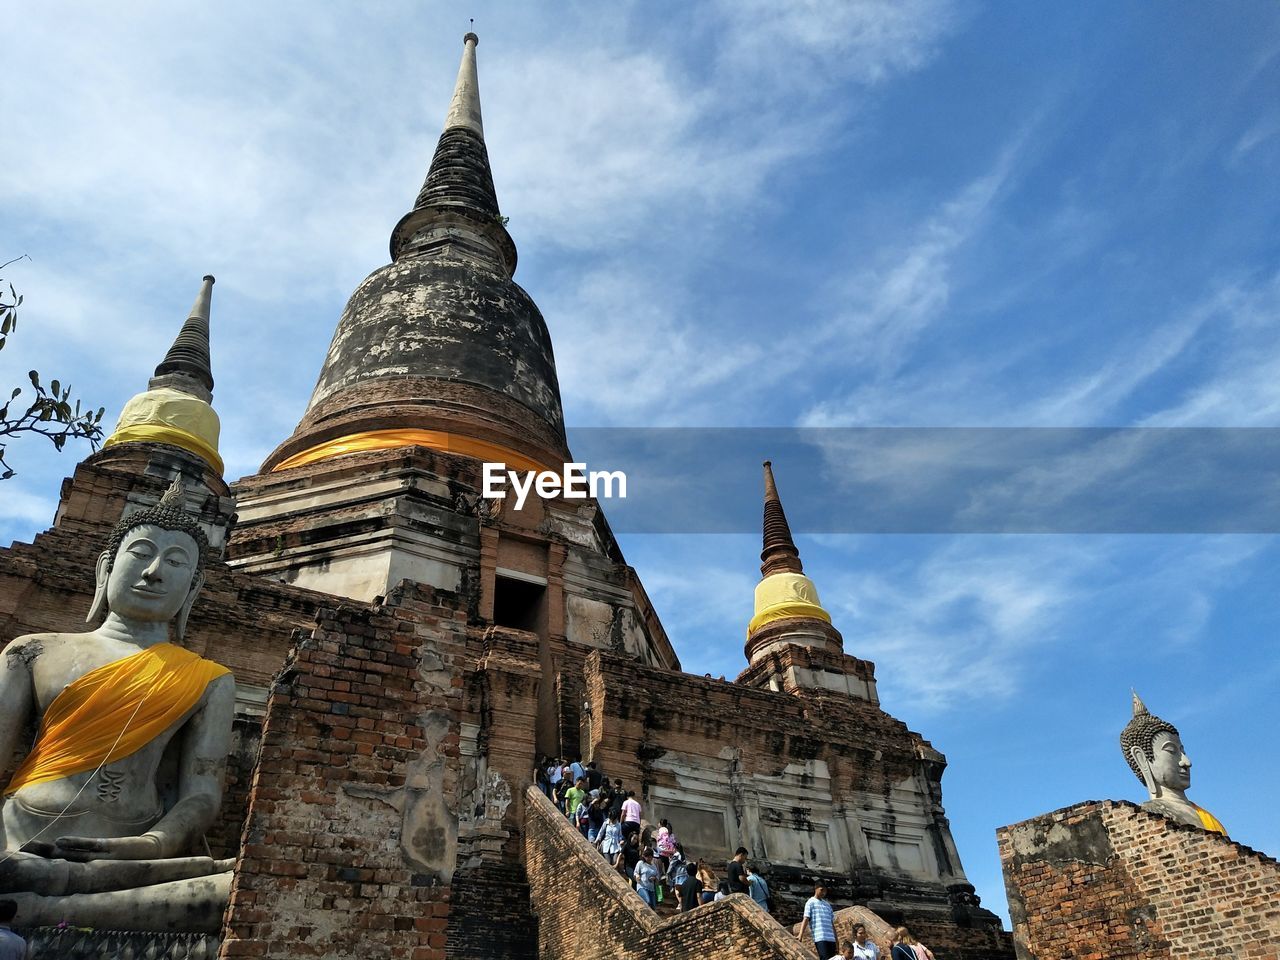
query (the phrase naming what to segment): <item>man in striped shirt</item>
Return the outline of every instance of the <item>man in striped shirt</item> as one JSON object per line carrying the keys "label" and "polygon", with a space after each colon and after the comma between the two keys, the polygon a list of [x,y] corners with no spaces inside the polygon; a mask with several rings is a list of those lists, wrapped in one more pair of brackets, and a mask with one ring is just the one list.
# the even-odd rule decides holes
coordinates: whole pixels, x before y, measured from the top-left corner
{"label": "man in striped shirt", "polygon": [[814,896],[807,901],[804,910],[804,916],[798,936],[803,941],[807,929],[811,932],[819,960],[830,960],[837,954],[837,945],[834,927],[834,911],[827,899],[827,889],[822,881],[816,881]]}

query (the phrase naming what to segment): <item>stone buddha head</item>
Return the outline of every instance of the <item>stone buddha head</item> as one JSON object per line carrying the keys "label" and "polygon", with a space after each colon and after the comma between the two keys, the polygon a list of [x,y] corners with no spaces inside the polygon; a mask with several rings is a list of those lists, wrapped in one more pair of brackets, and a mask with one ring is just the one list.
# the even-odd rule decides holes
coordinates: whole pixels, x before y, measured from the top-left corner
{"label": "stone buddha head", "polygon": [[1167,792],[1180,796],[1191,786],[1191,763],[1187,756],[1178,731],[1172,724],[1151,714],[1135,692],[1133,696],[1133,716],[1120,735],[1121,748],[1130,767],[1147,788],[1152,800],[1159,799]]}
{"label": "stone buddha head", "polygon": [[197,521],[183,510],[183,486],[176,478],[157,505],[129,514],[115,527],[107,547],[97,560],[95,596],[87,620],[93,622],[107,610],[127,621],[160,622],[174,621],[174,632],[179,642],[183,637],[188,616],[203,582],[203,569],[209,541]]}

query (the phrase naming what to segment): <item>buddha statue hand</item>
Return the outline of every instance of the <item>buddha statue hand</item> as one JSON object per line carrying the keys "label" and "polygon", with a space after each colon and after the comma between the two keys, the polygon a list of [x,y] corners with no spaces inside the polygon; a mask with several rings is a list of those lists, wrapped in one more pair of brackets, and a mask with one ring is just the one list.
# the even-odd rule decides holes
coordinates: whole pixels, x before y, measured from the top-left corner
{"label": "buddha statue hand", "polygon": [[58,838],[51,846],[51,852],[37,851],[46,856],[78,862],[103,859],[130,860],[160,859],[166,855],[158,838],[149,834],[133,837],[99,838],[68,836]]}

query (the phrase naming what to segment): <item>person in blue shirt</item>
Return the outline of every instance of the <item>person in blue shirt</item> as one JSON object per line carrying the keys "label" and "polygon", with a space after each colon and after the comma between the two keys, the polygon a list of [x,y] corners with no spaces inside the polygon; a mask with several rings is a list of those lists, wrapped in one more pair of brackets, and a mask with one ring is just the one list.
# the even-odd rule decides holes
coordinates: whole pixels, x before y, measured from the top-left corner
{"label": "person in blue shirt", "polygon": [[766,881],[758,872],[754,865],[747,865],[747,873],[749,894],[754,901],[767,911],[769,910],[770,892]]}
{"label": "person in blue shirt", "polygon": [[834,926],[834,909],[827,899],[827,889],[822,881],[817,881],[814,894],[806,903],[802,923],[797,937],[803,940],[807,931],[811,934],[819,960],[831,960],[837,954],[837,944]]}
{"label": "person in blue shirt", "polygon": [[14,900],[4,899],[0,901],[0,960],[24,960],[27,953],[27,945],[25,939],[13,932],[9,927],[17,912],[17,905]]}

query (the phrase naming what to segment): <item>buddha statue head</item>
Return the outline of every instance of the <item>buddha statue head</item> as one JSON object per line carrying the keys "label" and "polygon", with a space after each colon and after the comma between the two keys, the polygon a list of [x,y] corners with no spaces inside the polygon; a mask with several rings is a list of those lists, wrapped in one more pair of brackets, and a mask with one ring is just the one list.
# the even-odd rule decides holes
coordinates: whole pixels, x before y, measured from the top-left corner
{"label": "buddha statue head", "polygon": [[1126,760],[1136,776],[1143,782],[1153,800],[1160,799],[1166,791],[1180,797],[1189,788],[1191,763],[1184,750],[1178,730],[1170,723],[1151,714],[1135,692],[1133,696],[1133,715],[1121,734],[1120,743]]}
{"label": "buddha statue head", "polygon": [[114,529],[106,549],[97,560],[95,596],[87,620],[93,623],[106,609],[126,621],[163,622],[174,620],[175,637],[180,641],[184,636],[187,619],[203,581],[202,571],[209,541],[197,521],[183,510],[184,490],[180,479],[175,479],[156,506],[137,511],[123,518]]}

